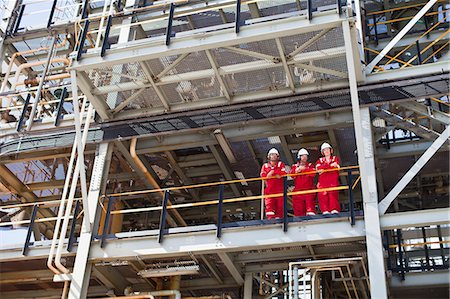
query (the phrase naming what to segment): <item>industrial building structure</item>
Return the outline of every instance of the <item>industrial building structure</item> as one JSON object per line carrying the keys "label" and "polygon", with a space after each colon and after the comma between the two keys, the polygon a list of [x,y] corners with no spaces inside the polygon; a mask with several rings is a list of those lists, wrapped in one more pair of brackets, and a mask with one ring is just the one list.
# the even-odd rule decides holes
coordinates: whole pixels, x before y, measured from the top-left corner
{"label": "industrial building structure", "polygon": [[[449,298],[449,290],[449,36],[450,4],[441,0],[166,0],[0,0],[0,77],[0,298],[317,298]],[[284,215],[281,219],[265,220],[260,170],[270,148],[277,148],[285,165],[294,165],[299,148],[307,148],[312,163],[320,157],[320,144],[330,142],[341,161],[338,192],[342,212],[331,215],[293,216],[292,212],[292,176],[285,176],[283,193]]]}

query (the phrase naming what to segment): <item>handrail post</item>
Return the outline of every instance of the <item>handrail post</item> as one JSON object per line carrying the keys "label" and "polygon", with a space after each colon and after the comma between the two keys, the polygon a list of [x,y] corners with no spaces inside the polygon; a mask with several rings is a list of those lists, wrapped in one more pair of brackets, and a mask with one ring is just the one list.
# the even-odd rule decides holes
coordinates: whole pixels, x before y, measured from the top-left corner
{"label": "handrail post", "polygon": [[167,210],[167,204],[169,197],[170,192],[169,190],[165,190],[162,204],[162,209],[160,219],[159,228],[158,243],[161,243],[163,239],[165,227]]}
{"label": "handrail post", "polygon": [[416,43],[416,47],[418,60],[418,64],[422,64],[422,60],[423,62],[422,58],[420,46],[419,40],[417,40]]}
{"label": "handrail post", "polygon": [[374,14],[373,17],[373,22],[374,32],[375,42],[377,46],[379,42],[378,40],[378,36],[377,23],[376,14]]}
{"label": "handrail post", "polygon": [[91,20],[86,20],[82,31],[80,33],[81,35],[79,41],[78,49],[76,57],[76,61],[79,61],[81,58],[82,53],[84,46],[84,42],[85,42],[89,27],[90,21]]}
{"label": "handrail post", "polygon": [[401,229],[397,229],[396,231],[397,239],[397,243],[399,254],[398,256],[399,260],[400,272],[402,282],[403,281],[405,280],[405,270],[403,258],[403,253],[401,244],[402,242],[402,236]]}
{"label": "handrail post", "polygon": [[47,24],[47,28],[50,28],[53,23],[53,18],[57,3],[57,0],[54,0],[52,5],[50,13]]}
{"label": "handrail post", "polygon": [[101,240],[100,247],[103,248],[106,242],[106,238],[108,233],[109,233],[109,223],[111,214],[112,204],[113,206],[114,197],[106,197],[104,198],[108,198],[108,202],[103,229],[101,237]]}
{"label": "handrail post", "polygon": [[74,212],[69,235],[67,250],[69,252],[71,252],[75,239],[74,234],[75,236],[75,230],[77,218],[79,212],[80,206],[80,200],[78,200],[76,204]]}
{"label": "handrail post", "polygon": [[168,46],[170,45],[170,41],[172,36],[174,36],[172,33],[173,18],[174,16],[175,4],[171,2],[170,6],[168,19],[168,23],[166,31],[166,34],[165,45]]}
{"label": "handrail post", "polygon": [[385,249],[387,253],[387,268],[388,270],[392,270],[392,261],[390,245],[390,235],[391,237],[390,231],[384,231],[384,235],[383,233],[384,239],[384,243]]}
{"label": "handrail post", "polygon": [[312,11],[313,9],[312,4],[312,0],[308,0],[306,1],[307,3],[307,19],[310,20],[312,19]]}
{"label": "handrail post", "polygon": [[341,0],[336,0],[337,2],[337,11],[340,16],[342,13],[342,7]]}
{"label": "handrail post", "polygon": [[237,35],[240,31],[241,21],[241,0],[237,0],[236,3],[235,21],[235,32]]}
{"label": "handrail post", "polygon": [[350,222],[352,226],[355,225],[355,214],[354,203],[352,185],[353,185],[352,170],[350,169],[346,172],[348,172],[348,185],[349,199],[350,217]]}
{"label": "handrail post", "polygon": [[37,212],[38,206],[36,203],[33,207],[31,215],[31,217],[29,225],[27,232],[26,238],[24,246],[22,253],[23,255],[27,255],[28,250],[29,248],[29,244],[31,236],[31,234],[33,229],[36,216]]}
{"label": "handrail post", "polygon": [[287,207],[287,202],[288,198],[287,191],[288,187],[287,176],[284,176],[283,179],[283,231],[286,232],[287,232],[288,228]]}
{"label": "handrail post", "polygon": [[[101,49],[100,56],[103,57],[104,57],[106,50],[110,48],[109,37],[112,24],[112,15],[109,15],[107,21],[105,30],[104,37]],[[100,35],[100,32],[99,33]]]}
{"label": "handrail post", "polygon": [[219,187],[219,195],[218,212],[217,227],[217,231],[216,235],[219,240],[221,238],[222,230],[222,226],[223,208],[223,204],[224,190],[224,186],[222,183]]}
{"label": "handrail post", "polygon": [[67,89],[68,88],[64,87],[62,93],[61,93],[57,108],[56,113],[54,124],[56,126],[58,126],[60,123],[62,110],[64,105],[65,98],[67,97]]}
{"label": "handrail post", "polygon": [[16,131],[19,132],[20,132],[26,116],[27,109],[29,105],[31,97],[31,95],[32,94],[28,93],[24,103],[20,118],[19,119],[17,123]]}

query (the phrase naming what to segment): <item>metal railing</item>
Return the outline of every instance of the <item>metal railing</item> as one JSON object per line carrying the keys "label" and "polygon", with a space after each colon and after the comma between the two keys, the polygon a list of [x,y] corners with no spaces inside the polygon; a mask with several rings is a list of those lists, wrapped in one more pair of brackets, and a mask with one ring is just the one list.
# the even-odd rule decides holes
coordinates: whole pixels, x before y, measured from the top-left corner
{"label": "metal railing", "polygon": [[[223,206],[227,203],[235,203],[259,200],[263,201],[265,198],[278,197],[283,196],[284,214],[282,219],[268,220],[263,220],[256,223],[259,225],[278,223],[282,223],[283,231],[288,231],[288,222],[327,218],[344,217],[348,217],[351,225],[354,225],[357,214],[353,196],[353,192],[360,180],[360,177],[353,181],[353,175],[358,173],[358,166],[350,166],[337,169],[327,170],[323,172],[334,171],[343,171],[347,177],[347,185],[343,185],[334,187],[299,191],[292,192],[288,192],[288,178],[303,175],[309,175],[319,173],[316,171],[294,174],[289,174],[282,176],[284,184],[284,189],[283,193],[267,195],[260,195],[241,197],[225,198],[224,189],[226,185],[247,182],[261,182],[271,178],[253,178],[206,183],[184,186],[116,193],[104,195],[99,198],[99,204],[105,214],[102,233],[96,237],[101,241],[101,247],[105,246],[107,239],[109,238],[111,217],[114,215],[155,211],[161,211],[159,222],[158,242],[162,242],[164,237],[167,233],[166,225],[168,212],[173,209],[190,208],[213,205],[217,205],[216,235],[220,240],[222,233],[222,229],[230,225],[223,224]],[[288,197],[294,195],[298,195],[329,191],[342,191],[347,189],[348,193],[349,212],[339,215],[327,215],[303,216],[290,219],[288,213]],[[68,238],[68,245],[67,250],[70,251],[76,239],[76,221],[82,217],[84,213],[81,204],[81,198],[73,198],[72,201],[76,202],[75,207],[70,215],[62,216],[39,218],[37,212],[41,209],[47,209],[51,207],[60,206],[62,201],[68,203],[70,199],[54,200],[31,203],[26,203],[0,206],[3,209],[25,209],[32,208],[32,213],[30,219],[17,221],[0,222],[0,227],[6,227],[14,225],[24,225],[28,224],[28,232],[23,251],[26,255],[30,242],[30,237],[34,226],[38,223],[45,223],[59,221],[66,219],[72,221],[70,227]],[[168,201],[172,191],[187,190],[203,187],[218,187],[218,198],[214,200],[168,205]],[[130,209],[114,210],[113,208],[116,198],[134,195],[142,195],[162,192],[163,196],[162,202],[160,206],[155,206]],[[109,200],[105,208],[102,201]]]}
{"label": "metal railing", "polygon": [[[393,49],[384,55],[382,60],[378,64],[374,66],[376,72],[384,71],[392,62],[396,62],[400,64],[399,68],[401,69],[415,65],[420,65],[434,62],[434,58],[448,48],[449,42],[445,40],[450,32],[447,20],[450,9],[444,9],[437,11],[432,11],[424,14],[422,18],[423,22],[417,22],[407,34],[420,34],[414,41],[399,49]],[[390,18],[392,13],[403,13],[412,8],[421,8],[428,3],[414,4],[371,12],[364,11],[366,37],[370,41],[372,38],[377,46],[380,39],[393,37],[403,26],[400,27],[397,31],[390,27],[395,24],[412,20],[415,15],[395,18],[397,17]],[[371,55],[380,55],[379,51],[366,46],[364,48],[366,56],[366,60],[370,61]],[[386,32],[380,33],[379,30],[384,25],[388,26]],[[444,4],[447,1],[438,0],[434,7]],[[430,38],[430,33],[438,33],[431,41]],[[406,51],[417,53],[414,55],[405,55]],[[406,57],[406,59],[402,58],[402,55]],[[388,55],[389,52],[394,54]]]}
{"label": "metal railing", "polygon": [[[105,6],[102,14],[83,18],[75,23],[75,29],[77,56],[77,61],[88,48],[101,48],[100,55],[104,56],[106,52],[112,45],[109,37],[112,32],[116,33],[125,28],[135,29],[141,26],[152,27],[145,37],[163,39],[166,45],[170,45],[171,39],[179,35],[185,36],[190,32],[194,34],[208,31],[234,28],[235,32],[239,33],[241,27],[252,24],[252,19],[262,19],[267,20],[289,17],[300,13],[306,15],[308,19],[313,19],[313,12],[317,10],[312,1],[306,1],[306,7],[301,8],[299,2],[294,0],[282,4],[286,6],[290,5],[299,12],[295,14],[290,10],[280,11],[276,9],[268,10],[267,7],[276,8],[280,6],[273,0],[220,0],[208,2],[206,5],[192,4],[185,0],[178,0],[165,3],[141,7],[137,7],[117,10],[113,8],[112,2],[109,9]],[[197,14],[208,15],[209,19],[207,27],[189,21],[189,18]],[[336,0],[336,7],[325,7],[323,11],[334,10],[340,15],[349,3],[343,4],[347,1]],[[253,17],[247,5],[256,4],[260,5],[260,9],[265,11],[265,16]],[[129,24],[117,24],[122,19],[131,16],[135,16]],[[230,15],[234,15],[234,20],[228,20],[225,11]]]}

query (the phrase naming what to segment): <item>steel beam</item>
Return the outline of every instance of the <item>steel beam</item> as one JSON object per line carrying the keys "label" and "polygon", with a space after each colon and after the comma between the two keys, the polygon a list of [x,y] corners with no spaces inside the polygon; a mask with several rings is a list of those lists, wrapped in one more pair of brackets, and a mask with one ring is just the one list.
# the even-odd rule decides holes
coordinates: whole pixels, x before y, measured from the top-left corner
{"label": "steel beam", "polygon": [[365,83],[367,84],[384,82],[385,81],[396,81],[406,79],[412,80],[413,78],[420,77],[436,75],[442,75],[444,78],[450,71],[450,64],[448,60],[446,62],[445,60],[432,63],[428,63],[423,65],[413,66],[402,69],[397,69],[367,74],[365,78]]}
{"label": "steel beam", "polygon": [[125,288],[130,285],[124,276],[115,268],[111,266],[96,266],[92,268],[92,273],[103,285],[109,289],[114,290],[114,295],[122,295]]}
{"label": "steel beam", "polygon": [[[219,151],[215,145],[211,145],[213,146],[209,146],[209,147],[215,158],[220,168],[223,173],[225,179],[228,180],[232,180],[237,178],[233,175],[233,174],[228,164],[224,158],[221,152],[222,151]],[[236,185],[237,184],[231,184],[230,187],[232,190],[235,196],[238,197],[242,196],[242,195],[239,189]]]}
{"label": "steel beam", "polygon": [[88,262],[91,249],[92,249],[92,242],[95,226],[100,217],[98,210],[98,202],[102,188],[105,188],[106,179],[108,174],[110,161],[112,153],[112,146],[107,143],[103,143],[98,146],[98,151],[95,158],[91,178],[87,200],[88,205],[83,208],[88,209],[90,218],[88,222],[91,226],[89,230],[82,228],[77,248],[69,294],[68,299],[86,298],[92,267],[92,263]]}
{"label": "steel beam", "polygon": [[375,108],[371,110],[372,114],[376,116],[385,120],[393,125],[398,128],[407,130],[412,132],[418,136],[422,137],[422,138],[430,140],[435,140],[440,134],[423,126],[415,123],[396,114],[391,112],[384,109],[377,109]]}
{"label": "steel beam", "polygon": [[[431,146],[432,142],[426,141],[417,141],[415,142],[410,142],[403,144],[392,144],[389,149],[382,147],[378,148],[377,151],[378,155],[376,156],[380,159],[388,159],[397,157],[408,156],[418,155],[422,154]],[[441,152],[450,150],[447,147],[441,147],[439,151]]]}
{"label": "steel beam", "polygon": [[450,126],[449,125],[425,152],[415,163],[379,204],[379,212],[381,215],[385,213],[391,204],[408,184],[439,149],[443,145],[448,142],[449,137],[450,139]]}
{"label": "steel beam", "polygon": [[295,92],[295,83],[293,79],[292,73],[287,62],[286,56],[284,52],[284,49],[282,43],[279,38],[277,38],[275,39],[278,51],[280,55],[280,57],[285,73],[290,89],[294,92]]}
{"label": "steel beam", "polygon": [[233,262],[229,255],[228,254],[223,252],[219,252],[218,255],[232,276],[239,285],[243,285],[244,284],[244,280],[240,272],[240,271]]}
{"label": "steel beam", "polygon": [[211,50],[205,50],[205,52],[212,68],[214,71],[215,76],[219,83],[221,89],[224,95],[228,101],[231,101],[231,97],[229,93],[225,83],[220,73],[218,68],[217,63],[214,58],[210,51]]}
{"label": "steel beam", "polygon": [[360,171],[364,213],[364,220],[367,233],[366,234],[367,251],[369,270],[371,296],[375,298],[387,298],[387,291],[385,275],[383,249],[379,220],[379,216],[377,212],[378,202],[377,188],[372,138],[371,123],[369,108],[360,108],[357,83],[357,72],[355,66],[355,59],[353,49],[351,26],[350,22],[344,20],[343,25],[343,31],[345,43],[347,49],[346,54],[353,115],[356,140],[358,155],[358,162]]}
{"label": "steel beam", "polygon": [[[184,172],[181,168],[179,163],[177,163],[176,158],[174,153],[170,151],[164,151],[165,154],[169,163],[171,166],[175,171],[181,180],[182,181],[181,183],[185,185],[189,185],[193,184],[193,182]],[[196,202],[200,201],[200,198],[197,190],[193,189],[188,189],[189,194],[191,195]]]}
{"label": "steel beam", "polygon": [[166,111],[170,111],[170,107],[165,95],[164,94],[162,90],[157,86],[154,79],[153,78],[153,73],[148,64],[145,61],[140,63],[141,66],[148,80],[155,91],[158,97],[166,110]]}
{"label": "steel beam", "polygon": [[79,72],[77,72],[77,84],[80,89],[82,92],[89,100],[93,105],[95,109],[95,110],[98,114],[103,120],[107,120],[111,118],[112,116],[111,112],[109,111],[110,109],[106,102],[102,99],[98,97],[98,96],[91,93],[91,80],[87,77],[85,73]]}
{"label": "steel beam", "polygon": [[445,125],[449,125],[450,123],[450,116],[447,114],[437,110],[435,110],[417,102],[413,101],[408,101],[410,102],[405,102],[399,103],[399,105],[405,108],[421,115],[429,117],[429,118],[437,121]]}
{"label": "steel beam", "polygon": [[[270,136],[281,136],[298,133],[312,132],[331,127],[347,127],[351,125],[352,121],[352,117],[350,111],[337,111],[330,114],[328,117],[324,114],[312,114],[307,116],[291,118],[279,121],[276,125],[265,121],[251,126],[225,127],[221,129],[223,133],[230,142],[234,142],[245,141],[249,139],[266,138]],[[141,138],[137,146],[137,154],[162,152],[168,150],[174,150],[178,149],[202,146],[210,146],[218,143],[210,134],[204,134],[201,129],[199,132],[195,132],[169,135],[160,140],[154,137],[146,138]]]}
{"label": "steel beam", "polygon": [[[201,39],[191,38],[194,36],[180,34],[177,38],[173,39],[169,48],[159,39],[154,39],[150,38],[131,42],[125,47],[112,46],[103,59],[97,55],[99,50],[89,51],[83,55],[83,60],[75,63],[72,67],[78,71],[85,71],[90,69],[158,58],[166,56],[171,56],[221,47],[237,45],[243,43],[247,43],[309,32],[329,28],[333,28],[339,26],[346,17],[337,15],[335,11],[316,12],[314,18],[314,22],[310,22],[304,15],[275,20],[268,22],[255,23],[241,28],[239,35],[236,35],[231,25],[228,29],[223,29],[218,31],[204,32]],[[272,32],[268,36],[267,32]]]}
{"label": "steel beam", "polygon": [[[254,71],[283,67],[283,63],[280,61],[275,62],[266,60],[255,61],[226,65],[222,66],[215,72],[214,68],[167,75],[158,79],[160,80],[154,84],[149,81],[132,81],[96,87],[92,89],[92,93],[96,95],[139,89],[147,87],[159,86],[186,81],[209,78],[218,74],[222,76]],[[290,66],[295,65],[304,66],[318,72],[328,73],[338,77],[348,77],[345,73],[321,67],[304,65],[304,63],[316,60],[329,59],[336,57],[340,57],[345,55],[345,47],[336,47],[317,51],[313,51],[305,53],[299,54],[285,63]]]}
{"label": "steel beam", "polygon": [[[0,183],[7,187],[10,192],[17,195],[22,203],[33,202],[39,202],[38,197],[25,185],[4,165],[0,165]],[[41,223],[40,228],[41,232],[48,238],[52,239],[54,225],[51,221],[47,223]],[[50,209],[46,208],[41,208],[37,210],[37,215],[44,218],[55,217],[55,215]]]}
{"label": "steel beam", "polygon": [[[217,240],[215,228],[209,231],[180,234],[166,234],[162,244],[157,243],[157,234],[143,238],[122,238],[107,241],[109,246],[101,249],[98,243],[94,243],[91,253],[91,258],[95,260],[100,259],[113,260],[118,258],[127,259],[138,255],[144,258],[148,257],[157,258],[166,256],[184,256],[191,252],[195,254],[211,254],[221,252],[285,247],[287,243],[293,246],[299,245],[343,242],[364,239],[365,233],[363,221],[357,220],[355,226],[351,226],[346,219],[325,219],[308,223],[290,223],[290,228],[288,232],[281,234],[279,225],[269,225],[258,227],[223,228],[221,240]],[[29,256],[34,252],[30,247]],[[297,233],[301,227],[302,234]]]}
{"label": "steel beam", "polygon": [[[216,229],[214,225],[207,231],[171,234],[165,235],[164,244],[157,244],[157,233],[139,232],[121,233],[121,239],[108,240],[108,246],[101,248],[98,241],[92,242],[90,261],[135,259],[137,255],[141,258],[161,258],[186,256],[191,253],[198,254],[216,254],[220,252],[230,252],[292,247],[307,245],[340,243],[364,240],[366,231],[363,219],[357,219],[353,228],[345,218],[334,219],[329,218],[307,222],[289,223],[290,229],[286,234],[280,235],[280,225],[268,225],[257,227],[224,228],[222,237],[220,241],[216,239]],[[380,217],[381,230],[389,230],[397,228],[416,227],[432,224],[443,224],[448,222],[449,208],[387,214]],[[1,251],[0,262],[19,261],[48,258],[49,241],[39,241],[29,248],[28,256],[24,258],[21,252],[22,248],[10,249]],[[314,247],[317,255],[330,255],[329,248],[323,251],[318,247]],[[239,256],[234,262],[246,262],[244,256]],[[259,272],[260,268],[253,270],[247,267],[246,272]],[[79,250],[80,242],[74,245],[74,251]],[[74,253],[64,252],[63,256],[74,256]]]}
{"label": "steel beam", "polygon": [[[380,219],[380,224],[383,230],[389,230],[401,228],[416,227],[426,226],[433,225],[448,224],[449,220],[450,212],[450,208],[441,208],[439,209],[435,209],[421,210],[409,212],[404,212],[392,213],[384,214]],[[416,219],[413,224],[415,225],[411,225],[411,219]]]}
{"label": "steel beam", "polygon": [[434,271],[432,272],[418,272],[406,273],[405,280],[401,280],[398,276],[392,276],[390,283],[391,288],[421,288],[425,287],[429,288],[441,286],[448,287],[449,283],[449,271]]}

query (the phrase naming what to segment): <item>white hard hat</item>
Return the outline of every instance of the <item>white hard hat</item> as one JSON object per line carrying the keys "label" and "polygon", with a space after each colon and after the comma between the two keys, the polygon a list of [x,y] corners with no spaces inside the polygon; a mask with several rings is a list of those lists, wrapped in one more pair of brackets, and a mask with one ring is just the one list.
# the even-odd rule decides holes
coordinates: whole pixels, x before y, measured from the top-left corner
{"label": "white hard hat", "polygon": [[268,153],[267,156],[268,158],[270,154],[275,154],[279,156],[279,153],[277,149],[275,148],[271,148]]}
{"label": "white hard hat", "polygon": [[299,160],[301,156],[304,155],[309,155],[309,153],[306,149],[302,148],[298,151],[297,157]]}
{"label": "white hard hat", "polygon": [[328,148],[332,149],[332,146],[328,143],[324,142],[321,146],[321,151],[322,153],[324,149]]}

